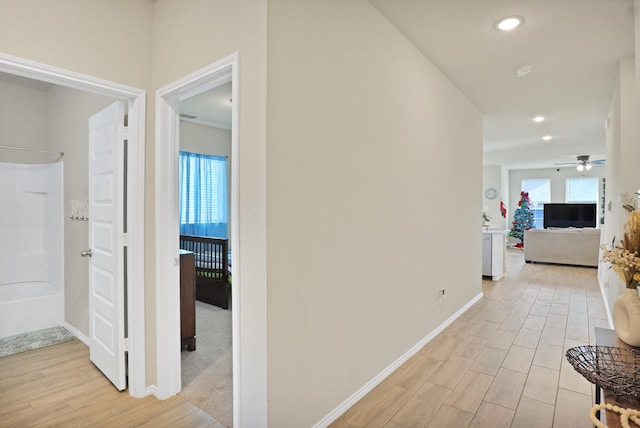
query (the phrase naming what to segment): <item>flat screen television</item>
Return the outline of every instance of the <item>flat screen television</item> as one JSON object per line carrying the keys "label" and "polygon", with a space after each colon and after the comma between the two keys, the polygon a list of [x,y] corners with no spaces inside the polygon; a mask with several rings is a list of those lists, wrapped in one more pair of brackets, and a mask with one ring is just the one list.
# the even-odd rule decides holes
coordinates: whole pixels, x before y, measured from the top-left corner
{"label": "flat screen television", "polygon": [[551,227],[562,228],[574,227],[578,228],[591,227],[596,227],[596,203],[544,203],[543,227],[546,229]]}

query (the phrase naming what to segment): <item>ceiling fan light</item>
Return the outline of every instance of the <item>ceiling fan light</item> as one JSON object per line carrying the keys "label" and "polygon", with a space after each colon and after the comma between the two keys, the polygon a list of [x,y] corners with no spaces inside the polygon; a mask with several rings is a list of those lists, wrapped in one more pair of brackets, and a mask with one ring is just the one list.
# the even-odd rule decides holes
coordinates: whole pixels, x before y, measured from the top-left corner
{"label": "ceiling fan light", "polygon": [[584,165],[582,164],[578,164],[580,165],[576,165],[578,166],[576,167],[578,171],[583,171],[584,169]]}
{"label": "ceiling fan light", "polygon": [[586,170],[590,170],[592,168],[592,164],[591,163],[587,163],[585,166]]}

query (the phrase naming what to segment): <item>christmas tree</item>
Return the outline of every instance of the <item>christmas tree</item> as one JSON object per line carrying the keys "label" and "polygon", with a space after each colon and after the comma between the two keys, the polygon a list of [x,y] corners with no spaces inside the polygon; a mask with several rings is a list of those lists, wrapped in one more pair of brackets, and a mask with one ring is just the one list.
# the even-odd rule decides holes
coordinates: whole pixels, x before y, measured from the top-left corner
{"label": "christmas tree", "polygon": [[527,192],[522,191],[520,200],[518,203],[518,207],[514,213],[514,220],[512,223],[512,227],[510,231],[510,235],[522,241],[515,247],[524,247],[524,231],[534,227],[534,215],[529,206],[530,200]]}

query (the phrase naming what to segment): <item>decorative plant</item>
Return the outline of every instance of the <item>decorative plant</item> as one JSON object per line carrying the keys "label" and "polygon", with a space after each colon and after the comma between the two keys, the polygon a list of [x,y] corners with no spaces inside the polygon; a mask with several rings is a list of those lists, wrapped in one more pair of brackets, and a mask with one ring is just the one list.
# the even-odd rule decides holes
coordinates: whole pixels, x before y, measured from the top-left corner
{"label": "decorative plant", "polygon": [[518,207],[514,213],[514,220],[512,223],[512,227],[509,234],[521,241],[520,243],[515,246],[520,247],[524,246],[524,231],[531,229],[534,225],[534,215],[529,206],[530,202],[528,192],[521,191],[521,200],[518,203]]}
{"label": "decorative plant", "polygon": [[634,289],[638,287],[640,279],[640,209],[636,208],[629,213],[625,226],[623,238],[618,245],[614,245],[615,237],[610,248],[605,245],[600,246],[603,250],[603,261],[608,262],[617,275],[624,281],[626,288]]}
{"label": "decorative plant", "polygon": [[483,222],[485,223],[489,223],[491,221],[491,217],[485,212],[482,213]]}

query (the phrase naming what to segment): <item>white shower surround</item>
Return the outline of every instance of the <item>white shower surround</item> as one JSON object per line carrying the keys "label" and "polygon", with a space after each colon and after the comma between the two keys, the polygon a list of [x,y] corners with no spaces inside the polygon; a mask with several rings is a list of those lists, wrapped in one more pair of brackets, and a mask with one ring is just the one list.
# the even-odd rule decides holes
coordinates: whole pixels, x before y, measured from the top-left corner
{"label": "white shower surround", "polygon": [[0,198],[3,208],[0,212],[0,338],[64,324],[64,294],[63,271],[64,262],[63,221],[63,162],[49,164],[26,164],[0,163]]}

